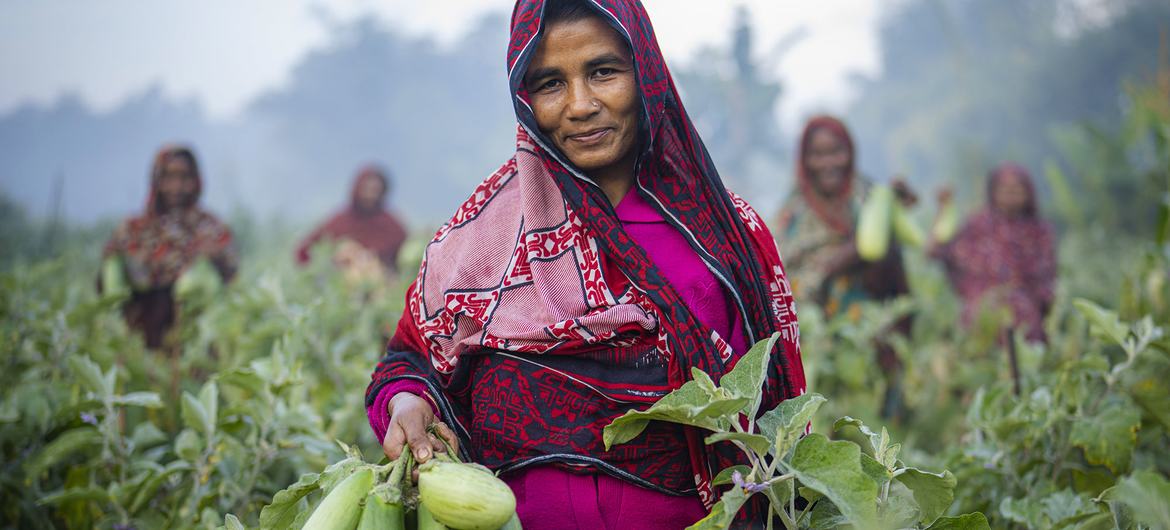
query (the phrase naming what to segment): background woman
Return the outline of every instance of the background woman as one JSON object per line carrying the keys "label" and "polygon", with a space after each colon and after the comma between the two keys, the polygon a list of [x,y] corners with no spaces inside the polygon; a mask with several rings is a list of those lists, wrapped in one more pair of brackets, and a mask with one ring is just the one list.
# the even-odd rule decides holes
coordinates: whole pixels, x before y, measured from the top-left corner
{"label": "background woman", "polygon": [[[1026,338],[1032,341],[1047,341],[1043,323],[1053,303],[1057,271],[1054,233],[1050,225],[1039,217],[1031,176],[1024,167],[1011,163],[1004,163],[990,172],[987,179],[987,206],[969,218],[955,238],[946,243],[932,245],[931,255],[943,263],[953,286],[962,303],[962,323],[969,326],[981,309],[991,306],[1006,306],[1011,309],[1016,327],[1022,329]],[[950,193],[942,193],[939,201],[945,203],[950,201]]]}
{"label": "background woman", "polygon": [[[499,471],[517,495],[519,517],[526,528],[682,528],[702,517],[715,498],[710,482],[713,472],[734,461],[719,448],[710,449],[695,430],[654,422],[639,438],[606,452],[601,439],[602,427],[631,408],[644,408],[689,379],[691,367],[705,370],[718,380],[755,341],[782,333],[766,385],[765,410],[804,391],[795,313],[775,244],[761,220],[745,202],[726,191],[684,109],[665,66],[646,12],[636,0],[578,1],[519,0],[514,10],[508,60],[513,101],[520,127],[515,156],[481,184],[429,244],[417,281],[408,289],[406,311],[366,394],[370,420],[389,457],[397,457],[406,443],[422,461],[443,447],[426,429],[439,419],[438,432],[475,460]],[[748,509],[744,517],[764,517]]]}
{"label": "background woman", "polygon": [[397,217],[386,209],[386,202],[390,191],[389,180],[383,170],[376,166],[370,165],[361,169],[354,180],[349,205],[307,236],[297,248],[297,261],[302,264],[309,262],[311,246],[324,239],[353,241],[374,255],[388,271],[397,272],[397,257],[400,249],[407,237],[407,231]]}
{"label": "background woman", "polygon": [[118,257],[132,289],[131,297],[124,306],[124,315],[130,327],[142,333],[148,348],[161,348],[166,334],[175,322],[176,311],[173,287],[183,272],[201,258],[207,258],[225,282],[233,279],[238,267],[238,257],[230,229],[215,217],[198,206],[202,190],[202,180],[194,154],[185,146],[165,146],[157,154],[153,164],[146,210],[142,215],[127,219],[115,230],[103,251],[103,258]]}
{"label": "background woman", "polygon": [[[858,302],[888,300],[908,293],[909,289],[900,248],[894,243],[884,258],[875,262],[864,261],[858,254],[855,233],[858,213],[868,190],[868,184],[857,175],[855,144],[845,125],[835,117],[821,116],[811,119],[806,125],[799,144],[796,186],[782,207],[775,229],[791,275],[797,299],[813,301],[823,308],[827,316],[847,314],[857,318]],[[883,341],[877,344],[878,362],[887,378],[887,390],[882,412],[887,418],[901,412],[901,396],[898,386],[900,363],[893,348]],[[894,187],[900,201],[908,207],[915,202],[915,197],[901,181],[895,181]],[[896,326],[898,333],[909,333],[910,320],[906,318]]]}

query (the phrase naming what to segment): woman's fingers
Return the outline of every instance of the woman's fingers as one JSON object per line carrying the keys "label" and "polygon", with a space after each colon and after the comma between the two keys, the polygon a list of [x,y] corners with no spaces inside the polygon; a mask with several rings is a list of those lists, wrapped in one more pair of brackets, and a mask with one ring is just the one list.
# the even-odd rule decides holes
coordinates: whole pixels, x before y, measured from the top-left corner
{"label": "woman's fingers", "polygon": [[436,422],[434,426],[434,430],[436,434],[446,441],[446,444],[450,446],[451,450],[457,454],[459,449],[459,441],[453,430],[448,427],[444,422]]}
{"label": "woman's fingers", "polygon": [[390,460],[396,460],[400,456],[406,440],[406,435],[398,423],[394,421],[391,421],[382,445],[384,453]]}

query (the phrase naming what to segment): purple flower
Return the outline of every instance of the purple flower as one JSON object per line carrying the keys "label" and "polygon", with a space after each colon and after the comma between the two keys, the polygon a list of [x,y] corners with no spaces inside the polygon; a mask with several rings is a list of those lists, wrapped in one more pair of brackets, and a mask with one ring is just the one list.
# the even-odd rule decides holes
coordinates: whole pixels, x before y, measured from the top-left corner
{"label": "purple flower", "polygon": [[92,414],[88,413],[81,413],[80,417],[83,422],[92,425],[96,426],[98,422],[96,417]]}
{"label": "purple flower", "polygon": [[750,494],[762,492],[768,488],[768,484],[764,483],[759,484],[747,481],[745,481],[741,472],[735,471],[732,475],[732,480],[735,485]]}

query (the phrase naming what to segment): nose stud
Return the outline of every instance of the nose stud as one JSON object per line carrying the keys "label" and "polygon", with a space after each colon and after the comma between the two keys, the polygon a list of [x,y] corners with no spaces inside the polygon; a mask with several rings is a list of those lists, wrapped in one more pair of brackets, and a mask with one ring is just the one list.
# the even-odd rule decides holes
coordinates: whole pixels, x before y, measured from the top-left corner
{"label": "nose stud", "polygon": [[591,104],[594,109],[599,109],[602,107],[601,106],[600,102],[595,99],[591,101]]}

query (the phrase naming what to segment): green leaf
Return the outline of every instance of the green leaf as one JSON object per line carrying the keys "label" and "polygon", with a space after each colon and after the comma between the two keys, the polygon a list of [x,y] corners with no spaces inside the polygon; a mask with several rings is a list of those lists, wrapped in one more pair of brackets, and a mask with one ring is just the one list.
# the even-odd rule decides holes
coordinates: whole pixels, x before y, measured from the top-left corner
{"label": "green leaf", "polygon": [[1108,497],[1121,503],[1128,507],[1138,521],[1152,528],[1170,528],[1170,481],[1156,472],[1145,470],[1135,472],[1119,481],[1118,485],[1103,493],[1102,497]]}
{"label": "green leaf", "polygon": [[831,441],[819,433],[813,433],[803,438],[797,445],[791,460],[790,468],[802,484],[823,494],[858,528],[872,528],[876,517],[876,504],[878,485],[861,469],[859,445],[846,441]]}
{"label": "green leaf", "polygon": [[278,492],[274,495],[272,502],[262,508],[259,518],[260,529],[286,529],[291,527],[300,510],[300,500],[319,488],[320,475],[315,473],[303,474],[297,482]]}
{"label": "green leaf", "polygon": [[1106,310],[1090,301],[1078,298],[1072,303],[1076,308],[1090,323],[1095,332],[1111,340],[1119,346],[1124,346],[1129,334],[1129,328],[1121,322],[1116,312]]}
{"label": "green leaf", "polygon": [[75,454],[102,446],[102,436],[94,427],[86,426],[66,431],[42,448],[30,461],[25,464],[25,474],[30,477],[36,477],[63,460]]}
{"label": "green leaf", "polygon": [[916,468],[905,468],[895,478],[911,491],[920,511],[920,523],[929,524],[945,513],[954,501],[954,489],[957,482],[954,476],[948,471],[938,474],[920,470]]}
{"label": "green leaf", "polygon": [[163,404],[158,394],[154,392],[133,392],[123,395],[115,396],[111,399],[111,403],[115,405],[130,406],[135,406],[147,408],[161,408]]}
{"label": "green leaf", "polygon": [[823,396],[813,393],[808,393],[783,401],[774,409],[763,414],[757,422],[760,432],[773,440],[773,455],[777,458],[784,458],[790,450],[805,432],[807,426],[817,411],[827,400]]}
{"label": "green leaf", "polygon": [[942,517],[938,519],[925,530],[991,530],[986,515],[976,512],[954,517]]}
{"label": "green leaf", "polygon": [[218,386],[214,380],[210,380],[205,383],[200,392],[199,400],[207,417],[207,423],[203,424],[209,440],[214,433],[218,420]]}
{"label": "green leaf", "polygon": [[888,469],[867,453],[862,452],[860,456],[860,461],[863,471],[881,487],[893,478],[893,474]]}
{"label": "green leaf", "polygon": [[190,471],[192,468],[190,464],[184,461],[177,461],[169,463],[163,471],[147,480],[136,493],[128,509],[132,515],[137,515],[141,510],[147,506],[164,483],[173,475],[183,472]]}
{"label": "green leaf", "polygon": [[767,368],[771,359],[771,352],[781,334],[777,332],[767,339],[757,343],[746,353],[737,360],[733,369],[721,377],[719,382],[720,386],[738,397],[748,398],[750,400],[742,410],[750,418],[756,418],[763,396],[762,387],[767,375]]}
{"label": "green leaf", "polygon": [[82,501],[107,502],[111,500],[107,491],[101,488],[91,486],[89,487],[82,487],[70,488],[51,493],[39,499],[38,503],[44,505],[52,505],[61,504],[69,502]]}
{"label": "green leaf", "polygon": [[203,450],[203,443],[199,435],[193,430],[188,428],[179,433],[174,442],[174,450],[176,455],[188,462],[197,462],[201,455]]}
{"label": "green leaf", "polygon": [[902,444],[892,444],[887,430],[883,427],[880,434],[874,432],[859,419],[847,416],[839,419],[833,424],[835,432],[846,426],[853,426],[869,439],[874,458],[891,472],[896,468],[898,455]]}
{"label": "green leaf", "polygon": [[88,358],[77,355],[70,355],[67,361],[73,373],[87,390],[100,397],[107,397],[113,393],[112,388],[107,389],[103,374],[99,366]]}
{"label": "green leaf", "polygon": [[711,512],[705,517],[687,528],[687,530],[721,530],[729,528],[735,516],[748,498],[742,489],[733,487],[722,495],[720,499],[712,508]]}
{"label": "green leaf", "polygon": [[658,420],[689,425],[715,431],[728,422],[724,417],[735,414],[749,402],[748,398],[740,397],[712,398],[693,380],[668,394],[644,411],[631,410],[605,427],[603,431],[603,439],[607,451],[614,445],[627,442],[637,437],[651,420]]}
{"label": "green leaf", "polygon": [[746,465],[735,465],[724,469],[717,474],[712,480],[712,486],[718,486],[732,483],[732,475],[737,471],[746,477],[751,471],[751,467]]}
{"label": "green leaf", "polygon": [[224,526],[225,530],[246,530],[246,528],[236,516],[232,514],[227,514],[225,517]]}
{"label": "green leaf", "polygon": [[723,441],[736,441],[741,442],[757,454],[761,456],[766,455],[771,447],[771,442],[767,437],[757,434],[733,432],[724,432],[710,435],[705,439],[705,443],[708,445]]}
{"label": "green leaf", "polygon": [[195,431],[204,434],[208,433],[207,426],[210,422],[210,417],[207,410],[199,399],[187,392],[184,392],[182,398],[180,406],[180,411],[184,426]]}
{"label": "green leaf", "polygon": [[1070,444],[1083,449],[1087,462],[1096,465],[1102,465],[1119,474],[1128,471],[1137,438],[1137,432],[1141,423],[1141,415],[1134,407],[1118,402],[1113,402],[1101,410],[1096,416],[1080,419],[1073,424],[1070,436]]}

